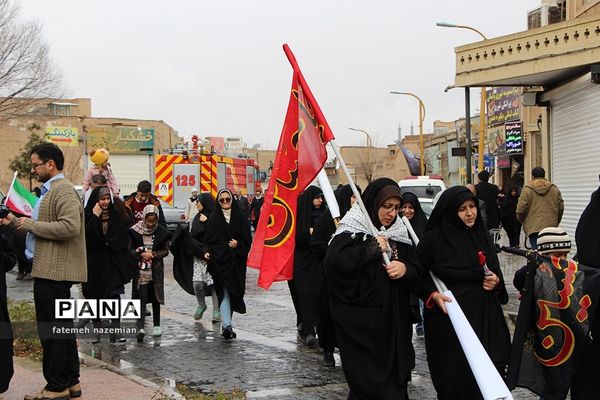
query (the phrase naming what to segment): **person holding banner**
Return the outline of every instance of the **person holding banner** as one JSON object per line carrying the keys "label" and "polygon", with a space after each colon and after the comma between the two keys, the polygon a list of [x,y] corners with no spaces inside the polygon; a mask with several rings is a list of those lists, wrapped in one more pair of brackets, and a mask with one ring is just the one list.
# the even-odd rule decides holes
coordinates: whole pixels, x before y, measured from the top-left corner
{"label": "person holding banner", "polygon": [[[429,369],[439,399],[479,399],[483,398],[454,329],[446,312],[445,302],[451,299],[437,292],[428,271],[433,272],[452,292],[466,317],[498,371],[503,377],[510,350],[510,337],[501,306],[509,300],[495,249],[479,214],[477,198],[467,187],[455,186],[444,191],[436,204],[416,251],[417,256],[422,267],[421,298],[427,302],[424,316],[425,340]],[[481,263],[480,253],[487,257],[485,262]]]}
{"label": "person holding banner", "polygon": [[[418,281],[419,269],[407,230],[399,217],[401,206],[401,193],[397,183],[388,178],[379,178],[368,185],[362,197],[370,220],[361,212],[358,204],[354,204],[341,221],[328,249],[325,259],[325,266],[330,286],[330,307],[337,337],[345,376],[350,389],[349,399],[362,399],[395,400],[408,398],[407,381],[415,364],[412,342],[412,325],[409,304],[409,293]],[[370,226],[371,222],[379,231],[377,238],[371,235]],[[385,267],[382,252],[387,253],[392,263]]]}
{"label": "person holding banner", "polygon": [[[327,252],[328,246],[331,239],[337,228],[336,224],[329,209],[327,208],[317,222],[310,240],[311,248],[314,254],[316,254],[323,281],[321,287],[318,300],[318,317],[317,328],[319,345],[323,350],[323,365],[332,367],[335,366],[335,360],[333,354],[335,347],[338,347],[337,341],[329,304],[329,296],[330,290],[328,280],[324,270],[323,261]],[[339,219],[343,218],[350,209],[356,200],[350,185],[344,185],[340,189],[336,189],[334,193],[339,209]]]}
{"label": "person holding banner", "polygon": [[222,324],[222,336],[227,340],[233,339],[237,336],[232,327],[232,315],[234,311],[241,314],[246,314],[246,306],[244,302],[247,257],[251,245],[252,239],[247,217],[240,207],[239,202],[235,200],[232,192],[227,189],[221,189],[217,195],[218,207],[210,216],[205,236],[205,249],[204,258],[208,263],[208,271],[214,280],[214,285],[219,301]]}
{"label": "person holding banner", "polygon": [[301,327],[299,331],[300,336],[307,346],[312,347],[316,344],[315,329],[317,324],[318,300],[323,277],[317,256],[311,249],[310,242],[317,221],[321,216],[325,208],[323,192],[318,186],[309,186],[298,198],[296,234],[296,244],[294,254],[293,282],[296,287],[301,318]]}

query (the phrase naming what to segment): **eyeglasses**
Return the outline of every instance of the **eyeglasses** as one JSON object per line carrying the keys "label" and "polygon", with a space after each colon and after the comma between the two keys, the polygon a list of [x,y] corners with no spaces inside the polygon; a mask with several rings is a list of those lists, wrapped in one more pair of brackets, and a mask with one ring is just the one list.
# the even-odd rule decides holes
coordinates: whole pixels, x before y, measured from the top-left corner
{"label": "eyeglasses", "polygon": [[227,198],[220,198],[219,201],[221,204],[229,203],[231,202],[231,198],[229,197],[225,197]]}
{"label": "eyeglasses", "polygon": [[397,213],[399,213],[401,211],[402,207],[399,203],[398,205],[388,204],[387,203],[380,206],[383,208],[387,211],[389,211],[393,210]]}
{"label": "eyeglasses", "polygon": [[49,161],[44,161],[46,162],[38,163],[31,163],[31,169],[34,170],[35,170],[40,166],[45,164]]}

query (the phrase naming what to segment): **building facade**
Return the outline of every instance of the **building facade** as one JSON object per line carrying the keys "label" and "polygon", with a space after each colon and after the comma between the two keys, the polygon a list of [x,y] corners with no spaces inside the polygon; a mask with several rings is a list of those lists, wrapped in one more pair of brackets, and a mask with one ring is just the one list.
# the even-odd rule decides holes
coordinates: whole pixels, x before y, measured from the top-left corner
{"label": "building facade", "polygon": [[[167,153],[177,145],[184,142],[173,128],[163,121],[117,118],[92,117],[91,99],[78,98],[64,100],[40,99],[28,107],[22,114],[0,122],[0,139],[4,144],[7,156],[0,159],[0,188],[5,189],[10,185],[13,174],[9,167],[10,161],[20,153],[31,135],[58,145],[65,155],[65,166],[64,170],[66,177],[76,185],[80,185],[88,165],[88,155],[90,151],[103,146],[109,150],[111,167],[121,186],[121,193],[129,193],[135,189],[134,180],[148,179],[152,182],[154,159],[155,154]],[[29,188],[29,180],[21,178],[22,182]],[[32,182],[32,186],[37,186],[37,182]]]}
{"label": "building facade", "polygon": [[532,167],[541,166],[547,170],[547,177],[561,189],[565,203],[565,212],[561,225],[569,234],[573,234],[582,211],[589,200],[590,195],[598,186],[598,175],[600,171],[600,114],[598,106],[600,102],[600,0],[568,0],[555,2],[543,1],[540,7],[540,23],[530,23],[532,29],[455,48],[456,58],[455,86],[484,87],[514,86],[522,88],[521,140],[523,149],[524,181],[529,181]]}

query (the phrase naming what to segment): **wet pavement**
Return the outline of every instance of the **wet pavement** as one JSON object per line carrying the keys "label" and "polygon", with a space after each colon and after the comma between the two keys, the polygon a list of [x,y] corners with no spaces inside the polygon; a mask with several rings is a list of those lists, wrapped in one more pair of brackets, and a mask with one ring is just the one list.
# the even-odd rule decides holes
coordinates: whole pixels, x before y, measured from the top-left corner
{"label": "wet pavement", "polygon": [[[246,392],[247,399],[346,399],[348,391],[337,352],[335,369],[322,366],[322,353],[316,349],[309,349],[297,341],[294,311],[286,283],[276,283],[268,293],[256,286],[258,272],[248,269],[246,301],[248,311],[246,315],[234,315],[234,327],[238,339],[228,342],[224,341],[219,334],[219,324],[211,324],[212,300],[207,297],[208,309],[202,321],[194,321],[193,317],[196,307],[196,300],[181,289],[173,279],[171,267],[172,257],[166,260],[165,287],[166,305],[162,308],[161,321],[163,336],[155,338],[148,334],[141,345],[131,338],[125,344],[109,344],[106,337],[98,345],[92,345],[89,339],[80,339],[80,351],[117,367],[125,374],[138,376],[161,385],[177,382],[206,393],[240,389]],[[416,365],[409,387],[410,398],[424,400],[436,398],[427,366],[423,339],[414,338]],[[511,299],[505,311],[516,312],[518,305],[516,291],[512,289],[512,276],[517,268],[524,264],[524,259],[513,255],[500,254]],[[7,276],[9,299],[32,301],[31,282],[15,281],[16,271],[11,271]],[[514,392],[515,399],[537,399],[530,392],[520,389]],[[151,333],[152,329],[148,324],[145,332]],[[152,318],[147,318],[147,324],[151,323]]]}

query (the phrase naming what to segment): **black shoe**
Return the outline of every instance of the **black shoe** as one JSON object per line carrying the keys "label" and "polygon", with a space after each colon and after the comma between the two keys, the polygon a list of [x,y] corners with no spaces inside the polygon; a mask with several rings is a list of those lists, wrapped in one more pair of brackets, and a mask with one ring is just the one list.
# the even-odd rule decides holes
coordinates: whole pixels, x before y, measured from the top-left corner
{"label": "black shoe", "polygon": [[323,365],[329,367],[334,367],[335,365],[335,360],[332,352],[325,352],[323,356]]}
{"label": "black shoe", "polygon": [[98,334],[96,335],[95,335],[91,342],[92,344],[96,344],[100,342],[101,340],[100,335]]}
{"label": "black shoe", "polygon": [[139,343],[143,342],[145,334],[145,333],[144,329],[139,329],[137,334],[136,337],[138,343]]}
{"label": "black shoe", "polygon": [[309,347],[313,347],[315,346],[317,341],[315,336],[313,333],[309,333],[308,335],[307,333],[305,340],[305,344]]}
{"label": "black shoe", "polygon": [[17,275],[16,280],[22,280],[24,276],[24,274],[20,272],[18,272]]}
{"label": "black shoe", "polygon": [[25,281],[29,281],[34,279],[33,278],[30,273],[26,273],[23,277],[24,282]]}
{"label": "black shoe", "polygon": [[230,327],[225,327],[223,330],[222,335],[226,340],[230,340],[237,337],[237,336],[231,327],[229,326]]}

